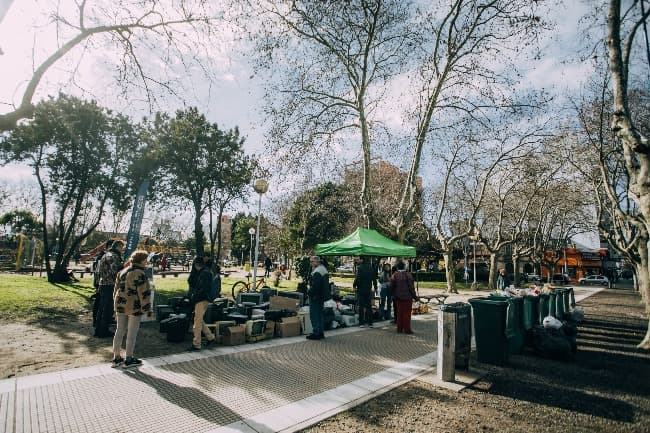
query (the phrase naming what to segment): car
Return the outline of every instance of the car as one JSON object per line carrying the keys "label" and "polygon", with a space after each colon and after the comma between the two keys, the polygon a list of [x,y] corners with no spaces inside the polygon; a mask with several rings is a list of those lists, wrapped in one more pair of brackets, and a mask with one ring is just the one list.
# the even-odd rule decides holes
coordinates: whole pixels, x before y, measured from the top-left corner
{"label": "car", "polygon": [[541,281],[541,279],[539,275],[530,273],[531,274],[527,274],[526,277],[528,281],[537,282]]}
{"label": "car", "polygon": [[571,279],[568,275],[564,274],[553,274],[552,279],[552,284],[557,284],[562,285],[569,284],[571,283]]}
{"label": "car", "polygon": [[580,278],[579,280],[579,284],[584,285],[607,285],[609,284],[609,280],[606,276],[600,275],[591,275],[589,276],[584,278]]}
{"label": "car", "polygon": [[338,272],[345,273],[353,273],[354,271],[354,266],[351,264],[345,264],[336,268],[337,273]]}

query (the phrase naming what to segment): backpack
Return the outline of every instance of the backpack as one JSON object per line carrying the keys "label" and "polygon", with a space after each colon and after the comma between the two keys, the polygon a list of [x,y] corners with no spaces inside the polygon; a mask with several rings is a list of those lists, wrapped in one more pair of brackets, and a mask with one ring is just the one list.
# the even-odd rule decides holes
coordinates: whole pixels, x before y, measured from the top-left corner
{"label": "backpack", "polygon": [[208,301],[212,302],[215,299],[220,297],[221,293],[221,278],[219,274],[218,273],[215,275],[213,275],[211,286],[210,290],[208,294]]}

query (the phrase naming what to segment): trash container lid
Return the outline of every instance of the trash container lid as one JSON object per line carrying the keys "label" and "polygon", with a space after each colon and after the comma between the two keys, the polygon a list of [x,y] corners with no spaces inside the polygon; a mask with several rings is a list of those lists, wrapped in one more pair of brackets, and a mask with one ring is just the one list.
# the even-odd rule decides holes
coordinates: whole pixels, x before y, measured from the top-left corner
{"label": "trash container lid", "polygon": [[440,305],[440,309],[441,311],[450,312],[464,312],[471,308],[471,306],[469,303],[461,302],[457,302],[453,303]]}

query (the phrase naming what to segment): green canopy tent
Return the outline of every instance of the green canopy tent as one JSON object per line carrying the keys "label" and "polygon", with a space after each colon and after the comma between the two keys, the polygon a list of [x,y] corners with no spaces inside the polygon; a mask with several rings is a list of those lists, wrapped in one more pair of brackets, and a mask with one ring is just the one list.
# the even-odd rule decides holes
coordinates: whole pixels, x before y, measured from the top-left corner
{"label": "green canopy tent", "polygon": [[337,241],[324,244],[317,244],[315,250],[316,254],[324,256],[357,256],[362,255],[369,256],[392,257],[416,257],[416,248],[399,243],[383,236],[374,230],[362,228],[357,228],[353,233]]}

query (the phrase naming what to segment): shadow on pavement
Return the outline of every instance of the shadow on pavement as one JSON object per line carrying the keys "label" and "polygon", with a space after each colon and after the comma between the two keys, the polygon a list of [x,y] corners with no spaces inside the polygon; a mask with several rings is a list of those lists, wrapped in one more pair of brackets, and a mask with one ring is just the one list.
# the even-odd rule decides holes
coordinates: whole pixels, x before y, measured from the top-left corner
{"label": "shadow on pavement", "polygon": [[[208,395],[193,387],[183,387],[161,378],[149,375],[140,370],[133,370],[124,373],[129,375],[133,379],[139,381],[153,388],[163,398],[172,404],[188,411],[213,425],[226,425],[241,419],[242,418],[230,409],[216,401]],[[189,432],[192,426],[187,426]]]}

